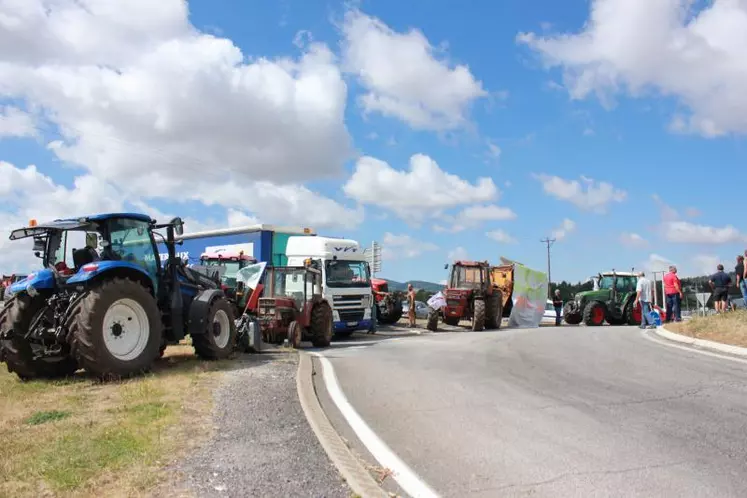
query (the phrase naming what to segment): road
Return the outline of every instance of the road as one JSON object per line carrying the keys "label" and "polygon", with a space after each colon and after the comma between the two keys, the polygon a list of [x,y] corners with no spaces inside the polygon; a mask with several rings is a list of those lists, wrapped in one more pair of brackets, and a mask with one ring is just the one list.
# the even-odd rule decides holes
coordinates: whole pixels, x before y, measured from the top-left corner
{"label": "road", "polygon": [[[432,334],[352,348],[335,348],[324,353],[332,364],[345,396],[366,423],[425,483],[442,496],[747,496],[747,364],[674,348],[651,341],[636,327],[567,327],[526,330],[502,330],[494,332]],[[375,462],[330,399],[320,378],[316,376],[321,402],[336,428],[365,459]]]}

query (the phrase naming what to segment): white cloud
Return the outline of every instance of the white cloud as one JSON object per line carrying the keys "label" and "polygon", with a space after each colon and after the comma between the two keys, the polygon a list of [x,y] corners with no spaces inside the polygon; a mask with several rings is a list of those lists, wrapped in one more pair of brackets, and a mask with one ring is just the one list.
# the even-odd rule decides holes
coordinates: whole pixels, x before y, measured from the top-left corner
{"label": "white cloud", "polygon": [[[693,269],[694,271],[693,276],[711,275],[717,271],[717,265],[721,263],[723,264],[723,260],[716,255],[702,254],[698,254],[692,257]],[[726,268],[727,273],[731,269]]]}
{"label": "white cloud", "polygon": [[452,262],[457,261],[461,261],[468,260],[469,256],[467,250],[463,247],[460,246],[455,248],[448,252],[447,257],[448,261]]}
{"label": "white cloud", "polygon": [[625,232],[620,235],[620,242],[624,245],[630,247],[646,247],[649,242],[640,235],[636,233]]}
{"label": "white cloud", "polygon": [[486,140],[487,149],[486,156],[487,160],[493,162],[497,162],[501,155],[502,151],[500,147],[496,144],[490,140]]}
{"label": "white cloud", "polygon": [[536,174],[532,176],[542,184],[545,193],[557,199],[569,202],[581,209],[601,213],[606,212],[608,205],[614,202],[623,202],[628,194],[623,190],[615,188],[612,184],[605,182],[598,182],[582,175],[579,180],[567,180],[557,176],[552,176],[545,174]]}
{"label": "white cloud", "polygon": [[747,134],[747,59],[744,55],[744,48],[747,44],[747,4],[742,0],[717,0],[695,4],[692,0],[592,0],[589,18],[580,33],[545,36],[532,33],[519,33],[517,40],[538,52],[548,67],[559,66],[564,69],[564,83],[573,99],[582,99],[594,94],[608,107],[615,95],[625,93],[638,97],[653,93],[675,98],[689,109],[689,115],[674,115],[671,128],[676,131],[697,132],[706,136],[715,136],[727,133]]}
{"label": "white cloud", "polygon": [[700,217],[703,213],[698,209],[694,207],[690,207],[686,209],[685,214],[689,217],[693,218]]}
{"label": "white cloud", "polygon": [[27,0],[3,3],[0,26],[0,99],[20,101],[46,120],[40,123],[57,129],[62,137],[48,148],[61,159],[79,166],[96,181],[118,187],[128,199],[190,200],[241,210],[247,209],[264,221],[350,227],[362,220],[362,210],[349,208],[301,185],[306,180],[337,177],[344,174],[343,164],[353,153],[344,120],[347,87],[333,54],[325,44],[309,42],[298,57],[267,58],[244,53],[228,39],[205,34],[189,23],[186,1],[178,0],[112,2]]}
{"label": "white cloud", "polygon": [[356,201],[389,209],[405,219],[421,218],[428,214],[436,214],[438,210],[452,208],[462,205],[490,201],[496,198],[499,192],[492,179],[486,177],[480,178],[473,184],[455,175],[443,171],[434,160],[424,154],[415,154],[409,160],[409,171],[393,169],[388,163],[369,156],[362,157],[357,161],[353,175],[343,187],[345,194]]}
{"label": "white cloud", "polygon": [[234,227],[249,226],[258,224],[261,222],[256,217],[248,215],[244,212],[239,210],[233,209],[228,209],[227,214],[227,222],[229,227]]}
{"label": "white cloud", "polygon": [[437,250],[439,247],[432,243],[420,241],[408,235],[404,234],[397,235],[388,232],[384,234],[382,246],[382,258],[390,260],[395,259],[405,259],[414,258],[425,252]]}
{"label": "white cloud", "polygon": [[501,229],[497,230],[486,232],[486,236],[497,242],[507,244],[514,244],[518,243],[517,239],[510,235],[506,232]]}
{"label": "white cloud", "polygon": [[561,222],[560,226],[556,228],[552,231],[551,236],[553,238],[557,241],[561,241],[565,239],[569,234],[575,231],[576,227],[576,223],[572,220],[566,218]]}
{"label": "white cloud", "polygon": [[35,137],[37,133],[35,121],[31,114],[27,113],[16,107],[8,106],[0,106],[0,139],[7,137],[15,137],[19,138],[26,137]]}
{"label": "white cloud", "polygon": [[640,265],[647,274],[647,278],[651,279],[652,275],[649,274],[654,271],[658,272],[663,271],[668,271],[668,267],[671,265],[675,265],[676,263],[669,259],[665,257],[658,254],[653,253],[648,256],[650,257]]}
{"label": "white cloud", "polygon": [[402,120],[413,128],[431,130],[447,130],[464,126],[468,121],[467,112],[471,103],[488,95],[466,65],[453,65],[437,52],[444,52],[433,47],[423,33],[415,29],[402,33],[395,32],[380,20],[356,10],[351,10],[346,14],[342,28],[343,34],[343,56],[345,70],[356,75],[367,92],[358,101],[366,113],[375,112]]}
{"label": "white cloud", "polygon": [[664,238],[670,242],[681,243],[706,244],[715,245],[747,241],[747,236],[732,225],[728,225],[724,227],[715,227],[696,224],[684,221],[672,221],[664,223]]}
{"label": "white cloud", "polygon": [[659,208],[661,220],[666,222],[678,220],[680,216],[678,211],[666,203],[655,193],[652,197]]}
{"label": "white cloud", "polygon": [[433,229],[437,232],[450,232],[454,233],[477,227],[483,223],[489,221],[503,221],[516,219],[516,213],[509,208],[492,204],[488,205],[479,205],[469,206],[460,211],[456,216],[442,215],[441,220],[451,223],[451,227],[445,227],[440,224],[434,225]]}

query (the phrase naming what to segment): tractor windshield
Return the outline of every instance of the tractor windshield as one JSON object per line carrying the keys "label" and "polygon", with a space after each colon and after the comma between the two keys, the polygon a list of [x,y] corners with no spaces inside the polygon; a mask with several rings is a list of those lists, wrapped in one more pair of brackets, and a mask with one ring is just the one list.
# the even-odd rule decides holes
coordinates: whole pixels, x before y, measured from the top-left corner
{"label": "tractor windshield", "polygon": [[357,287],[366,288],[371,286],[367,262],[361,261],[327,260],[325,265],[326,273],[326,284],[330,287],[334,287],[338,288],[343,287]]}
{"label": "tractor windshield", "polygon": [[476,266],[468,266],[456,265],[452,267],[452,272],[449,284],[451,288],[466,288],[473,289],[480,288],[484,279],[484,268]]}
{"label": "tractor windshield", "polygon": [[272,270],[270,274],[269,283],[271,290],[270,292],[272,297],[283,297],[292,298],[295,302],[298,308],[301,309],[305,300],[314,294],[314,281],[313,274],[301,267],[277,267]]}
{"label": "tractor windshield", "polygon": [[237,280],[237,273],[243,266],[243,262],[223,259],[202,259],[202,265],[209,267],[224,267],[225,270],[221,278],[224,284],[230,287],[235,287]]}
{"label": "tractor windshield", "polygon": [[610,275],[606,275],[601,278],[599,282],[599,288],[602,289],[611,290],[614,284],[617,292],[631,292],[635,290],[637,282],[637,278],[634,276],[622,276],[618,275],[616,283],[614,283],[614,277]]}
{"label": "tractor windshield", "polygon": [[114,219],[109,220],[108,226],[109,244],[104,244],[102,251],[102,260],[120,260],[129,262],[142,267],[155,279],[159,268],[155,249],[151,235],[149,223],[139,220],[126,218]]}

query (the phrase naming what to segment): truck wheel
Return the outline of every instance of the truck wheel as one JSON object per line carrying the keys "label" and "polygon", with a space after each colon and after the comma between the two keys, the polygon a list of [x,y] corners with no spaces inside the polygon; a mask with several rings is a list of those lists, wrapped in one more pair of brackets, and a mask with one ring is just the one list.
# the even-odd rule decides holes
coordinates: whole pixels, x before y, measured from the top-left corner
{"label": "truck wheel", "polygon": [[472,331],[480,331],[484,330],[485,326],[486,310],[486,305],[485,301],[480,299],[474,301],[474,310],[472,318],[472,322],[471,327]]}
{"label": "truck wheel", "polygon": [[162,323],[156,301],[147,289],[138,283],[128,279],[117,278],[104,282],[89,291],[77,303],[70,316],[68,328],[72,337],[71,348],[74,356],[83,368],[100,377],[128,377],[149,370],[159,355],[159,351],[162,344]]}
{"label": "truck wheel", "polygon": [[583,319],[584,323],[588,326],[599,326],[603,325],[605,319],[606,311],[604,305],[596,301],[592,301],[585,307],[583,315]]}
{"label": "truck wheel", "polygon": [[314,306],[311,313],[310,324],[310,331],[312,343],[314,347],[329,347],[333,333],[333,319],[332,310],[326,302],[321,302]]}
{"label": "truck wheel", "polygon": [[9,373],[16,373],[21,380],[29,380],[37,378],[51,379],[64,377],[72,375],[78,368],[78,364],[72,357],[68,356],[34,358],[32,344],[22,337],[36,317],[45,311],[46,300],[41,297],[32,298],[25,295],[11,297],[0,312],[0,360],[5,361]]}
{"label": "truck wheel", "polygon": [[233,312],[234,308],[227,299],[220,297],[211,304],[207,314],[206,329],[202,333],[192,335],[192,341],[195,352],[201,358],[207,360],[216,360],[228,358],[235,348],[237,333]]}
{"label": "truck wheel", "polygon": [[427,318],[426,328],[430,331],[435,332],[437,331],[437,327],[439,316],[439,312],[430,308]]}

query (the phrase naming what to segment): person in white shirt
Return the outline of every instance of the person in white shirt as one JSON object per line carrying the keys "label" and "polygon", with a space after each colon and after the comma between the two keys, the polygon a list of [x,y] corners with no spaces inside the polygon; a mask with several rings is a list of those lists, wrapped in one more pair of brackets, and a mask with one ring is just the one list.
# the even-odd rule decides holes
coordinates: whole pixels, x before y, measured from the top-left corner
{"label": "person in white shirt", "polygon": [[640,328],[645,329],[648,323],[648,328],[655,328],[653,320],[649,315],[651,310],[652,294],[652,286],[651,281],[646,278],[644,272],[640,272],[638,278],[636,289],[637,294],[634,306],[639,304],[640,302],[642,315]]}

